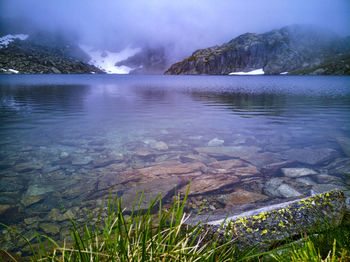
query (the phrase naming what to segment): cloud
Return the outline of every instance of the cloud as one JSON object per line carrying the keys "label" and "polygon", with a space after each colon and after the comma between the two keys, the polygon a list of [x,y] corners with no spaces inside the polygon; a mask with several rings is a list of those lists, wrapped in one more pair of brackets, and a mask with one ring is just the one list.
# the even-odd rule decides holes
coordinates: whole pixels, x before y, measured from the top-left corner
{"label": "cloud", "polygon": [[119,49],[131,43],[136,44],[143,43],[151,45],[162,45],[171,46],[173,53],[180,57],[190,54],[196,49],[226,42],[240,34],[247,32],[255,32],[259,33],[291,24],[300,23],[316,24],[344,35],[350,35],[350,0],[282,0],[176,0],[132,0],[128,1],[112,0],[62,0],[58,1],[36,0],[2,0],[0,6],[3,16],[20,18],[17,23],[28,21],[40,30],[61,31],[77,35],[81,42],[110,48]]}

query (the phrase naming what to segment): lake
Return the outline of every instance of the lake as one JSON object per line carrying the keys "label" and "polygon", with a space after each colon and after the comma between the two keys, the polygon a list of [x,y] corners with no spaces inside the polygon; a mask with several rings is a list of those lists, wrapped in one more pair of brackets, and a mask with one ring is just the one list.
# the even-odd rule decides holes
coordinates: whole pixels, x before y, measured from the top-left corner
{"label": "lake", "polygon": [[[60,239],[69,238],[70,216],[80,222],[85,221],[89,211],[95,212],[104,207],[110,193],[122,197],[126,213],[130,211],[138,194],[144,193],[140,208],[146,208],[151,199],[161,193],[164,209],[169,206],[174,195],[183,196],[191,181],[186,211],[196,213],[204,201],[202,213],[237,212],[332,190],[344,188],[345,174],[350,172],[350,77],[292,76],[143,76],[121,75],[0,75],[0,222],[13,226],[25,235],[30,236],[35,231]],[[10,250],[17,250],[25,245],[6,229],[0,228],[0,247]]]}

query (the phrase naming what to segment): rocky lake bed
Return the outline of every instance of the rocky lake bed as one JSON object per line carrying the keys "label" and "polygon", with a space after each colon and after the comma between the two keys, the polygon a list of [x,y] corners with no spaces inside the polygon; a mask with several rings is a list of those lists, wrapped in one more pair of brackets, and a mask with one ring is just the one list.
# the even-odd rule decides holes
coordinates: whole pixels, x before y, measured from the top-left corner
{"label": "rocky lake bed", "polygon": [[[218,113],[219,124],[213,124],[210,119],[212,109],[206,105],[198,107],[198,95],[192,97],[193,109],[187,109],[189,116],[181,118],[183,111],[175,119],[170,110],[163,116],[147,116],[147,99],[140,102],[146,104],[142,117],[143,121],[119,122],[114,121],[131,108],[139,105],[139,100],[133,101],[130,107],[124,106],[116,117],[112,114],[107,117],[104,110],[98,111],[100,107],[108,107],[110,100],[98,100],[104,97],[103,92],[93,96],[98,103],[92,111],[77,111],[76,115],[72,113],[76,105],[67,104],[49,116],[40,114],[42,107],[47,106],[46,102],[58,101],[51,95],[48,101],[20,101],[16,93],[18,106],[16,112],[10,103],[2,104],[14,118],[10,120],[2,114],[3,125],[0,142],[0,222],[11,226],[27,237],[33,237],[35,232],[47,235],[57,240],[70,239],[71,217],[78,222],[85,222],[89,212],[93,214],[106,210],[110,193],[122,198],[126,215],[133,209],[147,209],[150,201],[160,194],[163,209],[169,208],[175,196],[184,196],[190,183],[186,211],[194,214],[237,214],[241,212],[334,190],[344,190],[349,180],[350,168],[348,110],[349,104],[342,104],[346,109],[344,115],[336,115],[333,126],[329,120],[318,122],[316,127],[296,118],[289,119],[293,124],[275,126],[269,122],[255,128],[246,128],[247,122],[260,117],[252,115],[245,119],[243,112],[235,116]],[[8,229],[2,228],[0,232],[0,248],[25,253],[29,251],[25,242]],[[156,97],[157,111],[166,104],[172,109],[181,102],[159,98],[155,92],[150,98]],[[3,101],[9,101],[9,97],[3,94]],[[238,122],[228,124],[234,117]],[[142,202],[136,202],[142,193]],[[30,92],[28,87],[20,90]],[[197,113],[204,109],[203,116]],[[67,118],[62,121],[61,113]],[[92,221],[96,222],[96,217],[92,216]],[[66,91],[61,89],[56,94]],[[117,94],[112,92],[109,97]]]}

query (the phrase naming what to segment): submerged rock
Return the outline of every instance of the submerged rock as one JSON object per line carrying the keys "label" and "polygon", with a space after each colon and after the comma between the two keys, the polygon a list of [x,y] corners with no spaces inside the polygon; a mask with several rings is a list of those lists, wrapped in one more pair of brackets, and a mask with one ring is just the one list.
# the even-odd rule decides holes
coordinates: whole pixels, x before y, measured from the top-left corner
{"label": "submerged rock", "polygon": [[282,168],[281,170],[283,174],[287,177],[289,177],[293,178],[306,176],[311,175],[315,175],[318,173],[313,170],[308,168]]}
{"label": "submerged rock", "polygon": [[7,211],[8,210],[14,207],[10,205],[0,205],[0,215],[1,215]]}
{"label": "submerged rock", "polygon": [[215,138],[213,139],[208,142],[208,146],[222,146],[224,144],[224,140],[218,139],[219,138]]}
{"label": "submerged rock", "polygon": [[183,163],[175,161],[169,161],[158,165],[142,168],[137,170],[141,178],[165,178],[171,176],[171,175],[180,174],[192,173],[206,168],[206,167],[203,163],[199,162],[195,162]]}
{"label": "submerged rock", "polygon": [[165,142],[161,141],[157,141],[159,142],[154,142],[150,143],[151,148],[154,149],[161,151],[163,151],[168,150],[168,146]]}
{"label": "submerged rock", "polygon": [[350,157],[350,138],[346,137],[336,137],[336,140],[340,146],[347,157]]}
{"label": "submerged rock", "polygon": [[338,155],[338,152],[333,149],[327,148],[314,149],[312,148],[305,148],[301,149],[292,149],[287,151],[283,153],[283,157],[287,160],[292,160],[312,165],[322,164],[323,163],[328,162],[333,159]]}
{"label": "submerged rock", "polygon": [[328,165],[323,168],[324,172],[329,174],[332,175],[339,175],[350,174],[350,158],[337,158]]}
{"label": "submerged rock", "polygon": [[287,198],[290,197],[298,197],[303,195],[291,186],[285,183],[283,183],[277,188],[277,192],[282,196]]}
{"label": "submerged rock", "polygon": [[21,203],[24,207],[28,207],[36,203],[40,202],[43,198],[42,196],[38,195],[30,195],[28,196],[24,196],[21,201]]}
{"label": "submerged rock", "polygon": [[281,178],[273,178],[269,180],[265,183],[265,184],[263,189],[265,194],[266,194],[270,196],[275,196],[279,197],[281,196],[277,190],[277,188],[285,181]]}
{"label": "submerged rock", "polygon": [[[164,179],[157,179],[145,182],[146,183],[140,183],[135,187],[130,188],[125,191],[122,196],[122,202],[124,207],[129,211],[134,207],[137,209],[147,209],[152,200],[153,200],[160,194],[162,199],[170,196],[174,194],[176,188],[180,188],[184,182],[182,179],[175,177]],[[142,195],[142,199],[140,200],[141,195]]]}
{"label": "submerged rock", "polygon": [[45,233],[55,235],[59,233],[60,229],[60,228],[57,224],[51,223],[42,223],[39,225],[40,227]]}
{"label": "submerged rock", "polygon": [[234,192],[229,194],[222,195],[217,199],[224,204],[225,204],[225,208],[236,205],[241,205],[263,200],[268,198],[268,196],[259,193],[253,192],[248,191],[243,189],[239,189]]}
{"label": "submerged rock", "polygon": [[[221,174],[211,175],[203,174],[203,175],[196,177],[192,180],[189,195],[195,195],[206,194],[210,192],[215,191],[228,186],[238,183],[240,180],[237,176],[230,174]],[[185,194],[187,189],[187,187],[185,187],[180,190],[181,193]]]}
{"label": "submerged rock", "polygon": [[217,161],[213,162],[207,165],[210,166],[208,167],[219,169],[230,169],[245,166],[246,163],[244,161],[237,159],[229,159],[231,160]]}
{"label": "submerged rock", "polygon": [[290,165],[296,162],[294,161],[281,161],[283,162],[279,162],[268,164],[266,165],[261,168],[261,172],[266,175],[272,175],[276,173],[282,168]]}

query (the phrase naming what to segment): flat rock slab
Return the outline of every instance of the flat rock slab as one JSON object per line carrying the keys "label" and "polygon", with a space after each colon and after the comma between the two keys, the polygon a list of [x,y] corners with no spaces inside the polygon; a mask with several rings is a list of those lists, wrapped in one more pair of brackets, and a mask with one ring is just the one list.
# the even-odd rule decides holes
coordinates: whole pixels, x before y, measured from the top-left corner
{"label": "flat rock slab", "polygon": [[282,168],[281,170],[283,174],[287,177],[295,178],[300,177],[311,175],[316,175],[317,173],[317,172],[311,169],[307,168]]}
{"label": "flat rock slab", "polygon": [[166,162],[159,165],[152,166],[143,168],[137,170],[141,178],[152,178],[150,179],[159,178],[166,178],[172,175],[184,174],[196,172],[206,168],[206,167],[203,163],[199,162],[188,163],[184,163],[173,161],[171,162]]}
{"label": "flat rock slab", "polygon": [[214,237],[218,237],[224,242],[234,238],[234,242],[240,248],[257,245],[262,249],[268,249],[275,241],[279,241],[289,237],[302,235],[305,232],[309,234],[323,231],[330,227],[334,227],[340,224],[344,216],[346,207],[345,203],[344,192],[336,190],[306,198],[293,201],[246,212],[236,216],[228,217],[225,221],[224,219],[209,222],[204,225],[205,231],[208,232],[205,237],[209,240]]}
{"label": "flat rock slab", "polygon": [[[204,174],[196,177],[192,180],[190,188],[188,195],[197,195],[206,194],[210,192],[215,191],[239,182],[240,180],[237,176],[230,174],[219,174],[213,175],[209,174],[209,175]],[[187,190],[186,186],[179,191],[184,194],[185,194]]]}
{"label": "flat rock slab", "polygon": [[[176,189],[181,187],[183,183],[183,180],[177,177],[171,177],[166,179],[155,179],[144,183],[140,183],[135,187],[130,188],[123,193],[122,198],[122,202],[127,211],[131,211],[134,206],[136,210],[141,209],[139,210],[147,209],[152,200],[153,200],[160,194],[162,199],[168,197],[174,193]],[[139,201],[142,194],[141,204]]]}

